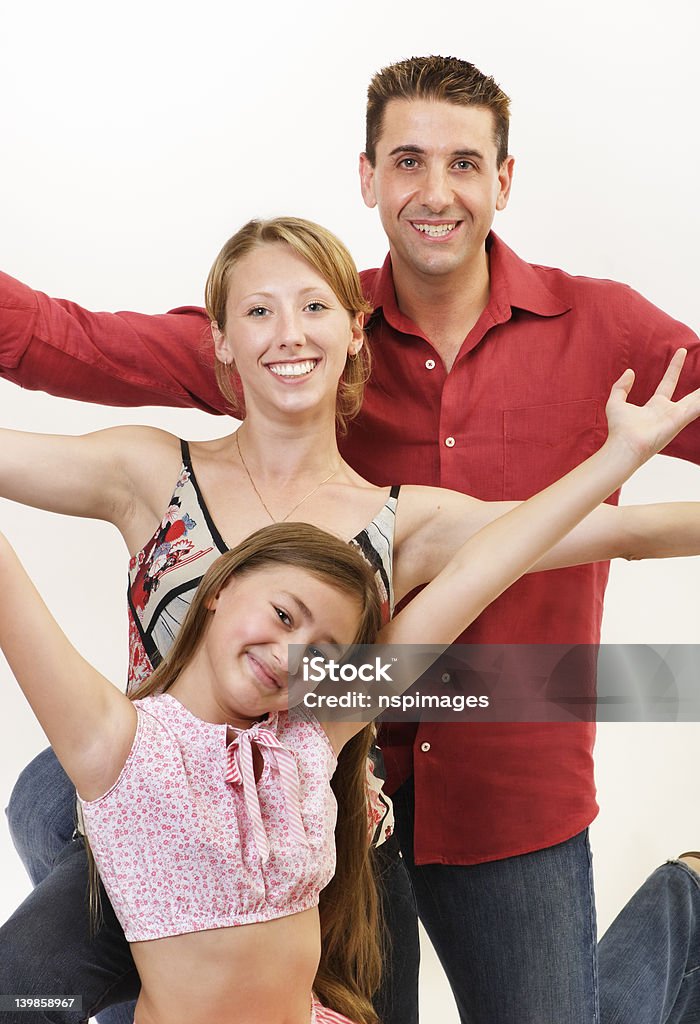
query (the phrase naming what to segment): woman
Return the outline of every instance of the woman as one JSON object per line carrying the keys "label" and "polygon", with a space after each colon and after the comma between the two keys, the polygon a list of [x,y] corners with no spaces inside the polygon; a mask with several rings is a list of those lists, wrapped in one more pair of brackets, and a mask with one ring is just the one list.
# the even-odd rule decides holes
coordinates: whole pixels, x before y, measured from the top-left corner
{"label": "woman", "polygon": [[[353,539],[372,560],[387,608],[418,585],[435,577],[466,538],[514,503],[487,504],[456,493],[418,487],[403,487],[400,496],[367,483],[338,457],[335,426],[358,408],[367,364],[361,317],[368,312],[351,259],[337,240],[318,227],[290,218],[264,224],[250,223],[226,244],[210,273],[207,292],[219,376],[225,387],[241,378],[247,416],[239,430],[220,439],[186,446],[167,432],[145,428],[119,428],[79,438],[56,438],[3,432],[0,474],[2,496],[60,512],[106,519],[118,527],[132,556],[130,597],[131,683],[138,683],[167,650],[199,579],[214,556],[270,522],[300,519]],[[536,566],[542,568],[625,555],[631,557],[693,553],[700,548],[700,525],[693,505],[627,509],[603,506]],[[91,1008],[133,993],[136,979],[114,919],[98,938],[98,958],[118,965],[104,984],[101,967]],[[25,914],[37,918],[56,905],[69,882],[54,878],[31,898]],[[81,886],[65,857],[60,866],[77,893]],[[13,933],[13,953],[17,946],[25,918],[18,918]],[[94,947],[83,928],[76,943]]]}

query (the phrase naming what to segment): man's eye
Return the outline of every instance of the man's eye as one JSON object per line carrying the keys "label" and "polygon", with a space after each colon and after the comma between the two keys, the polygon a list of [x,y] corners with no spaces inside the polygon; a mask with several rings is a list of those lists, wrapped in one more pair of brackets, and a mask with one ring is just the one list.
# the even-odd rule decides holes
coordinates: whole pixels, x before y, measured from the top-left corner
{"label": "man's eye", "polygon": [[253,317],[262,317],[266,315],[269,311],[265,307],[259,306],[255,306],[248,311],[247,315]]}
{"label": "man's eye", "polygon": [[280,620],[284,625],[291,626],[292,624],[292,620],[290,616],[284,609],[275,606],[275,612]]}
{"label": "man's eye", "polygon": [[467,170],[474,169],[474,165],[471,161],[467,160],[460,160],[456,161],[454,165],[456,169],[461,170]]}
{"label": "man's eye", "polygon": [[408,157],[403,159],[399,162],[399,166],[408,169],[414,169],[417,165],[417,159]]}

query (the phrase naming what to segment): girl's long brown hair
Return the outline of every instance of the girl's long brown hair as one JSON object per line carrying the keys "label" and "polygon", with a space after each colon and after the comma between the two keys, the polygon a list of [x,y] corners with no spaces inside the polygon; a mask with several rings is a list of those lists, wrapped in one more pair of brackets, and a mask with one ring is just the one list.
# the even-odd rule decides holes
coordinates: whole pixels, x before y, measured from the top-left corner
{"label": "girl's long brown hair", "polygon": [[[334,878],[322,892],[319,907],[321,930],[321,957],[313,988],[322,1002],[360,1024],[379,1024],[371,1002],[381,977],[381,922],[369,840],[366,773],[367,756],[375,734],[371,724],[355,736],[341,751],[332,783],[339,809],[336,833],[337,866]],[[236,576],[277,565],[294,566],[309,573],[358,601],[361,611],[354,643],[373,643],[381,625],[381,604],[372,569],[356,548],[316,527],[301,523],[281,523],[257,531],[240,544],[219,557],[203,576],[180,630],[167,656],[145,682],[128,694],[132,700],[169,690],[198,648],[210,620],[212,599]],[[91,876],[91,909],[95,906],[96,889]],[[95,865],[87,846],[92,871]]]}

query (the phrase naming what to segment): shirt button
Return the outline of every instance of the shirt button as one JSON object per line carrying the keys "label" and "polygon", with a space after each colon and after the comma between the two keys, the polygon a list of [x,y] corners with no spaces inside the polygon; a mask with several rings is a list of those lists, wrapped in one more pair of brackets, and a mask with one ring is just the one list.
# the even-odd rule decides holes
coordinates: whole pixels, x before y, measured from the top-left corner
{"label": "shirt button", "polygon": [[454,447],[455,443],[455,438],[451,436],[450,436],[445,439],[445,445],[450,448]]}
{"label": "shirt button", "polygon": [[431,370],[435,369],[435,360],[431,358],[430,358],[425,361],[425,365],[426,369]]}
{"label": "shirt button", "polygon": [[430,751],[432,745],[428,742],[423,742],[421,745],[421,750],[422,752],[426,752]]}
{"label": "shirt button", "polygon": [[449,673],[445,672],[446,673],[443,673],[441,677],[441,682],[446,683],[450,682],[451,677]]}

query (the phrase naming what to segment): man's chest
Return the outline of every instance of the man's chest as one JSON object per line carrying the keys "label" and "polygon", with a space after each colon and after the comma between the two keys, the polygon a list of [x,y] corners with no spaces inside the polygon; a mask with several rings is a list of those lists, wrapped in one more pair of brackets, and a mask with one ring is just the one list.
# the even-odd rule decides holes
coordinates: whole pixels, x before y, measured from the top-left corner
{"label": "man's chest", "polygon": [[437,485],[465,491],[490,500],[527,497],[570,469],[597,448],[607,433],[604,409],[611,383],[620,372],[618,347],[569,319],[566,329],[561,322],[525,317],[492,327],[477,346],[459,356],[448,374],[431,346],[422,339],[385,331],[375,339],[373,371],[361,413],[343,444],[345,456],[358,471],[379,483],[396,481]]}

